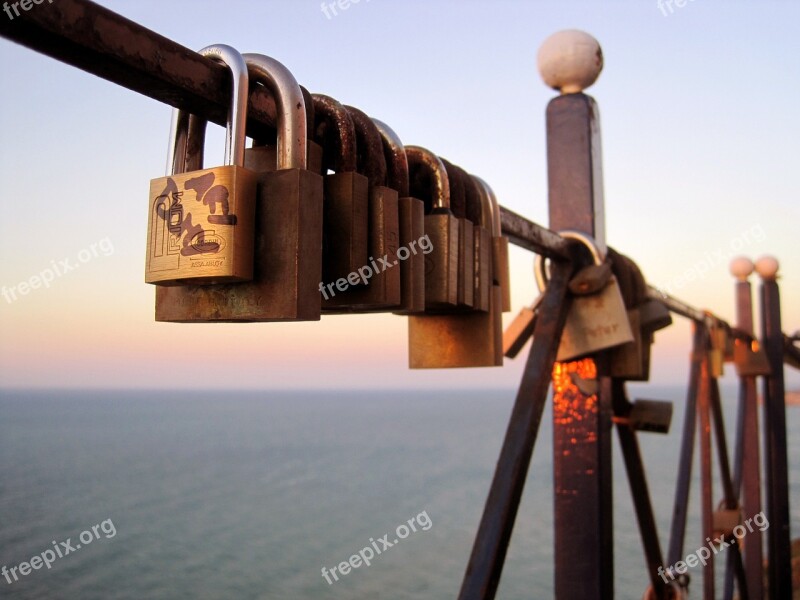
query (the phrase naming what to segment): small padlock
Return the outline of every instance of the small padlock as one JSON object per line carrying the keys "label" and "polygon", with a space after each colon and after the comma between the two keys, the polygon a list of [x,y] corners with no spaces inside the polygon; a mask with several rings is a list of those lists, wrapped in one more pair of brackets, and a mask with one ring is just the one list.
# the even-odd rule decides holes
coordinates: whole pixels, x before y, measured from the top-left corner
{"label": "small padlock", "polygon": [[509,254],[509,239],[502,235],[502,227],[500,213],[500,205],[492,188],[481,177],[473,176],[478,183],[484,188],[491,199],[493,207],[493,245],[494,285],[501,287],[502,299],[502,312],[509,312],[511,308],[511,300]]}
{"label": "small padlock", "polygon": [[736,339],[734,345],[734,362],[737,373],[739,377],[750,377],[767,376],[771,374],[771,370],[768,358],[757,340],[753,340],[749,343],[740,339]]}
{"label": "small padlock", "polygon": [[175,114],[170,140],[168,176],[151,180],[150,193],[145,282],[162,286],[195,284],[200,285],[247,281],[253,278],[254,236],[254,217],[256,190],[256,174],[244,168],[244,145],[248,91],[248,74],[244,59],[235,49],[225,45],[214,45],[201,49],[200,54],[230,67],[233,83],[233,98],[228,116],[225,159],[225,166],[179,173],[175,169],[175,149],[178,138],[178,125],[183,118]]}
{"label": "small padlock", "polygon": [[[275,100],[278,111],[277,163],[268,171],[258,173],[258,189],[255,213],[255,262],[252,282],[226,285],[159,288],[156,295],[156,320],[180,322],[219,322],[320,320],[319,284],[321,279],[322,231],[322,176],[307,169],[307,117],[302,93],[292,74],[276,60],[257,54],[245,54],[244,58],[252,81],[267,88]],[[249,164],[252,149],[245,152],[245,162]],[[256,163],[263,158],[260,150],[255,150]]]}
{"label": "small padlock", "polygon": [[670,311],[662,301],[655,299],[649,299],[638,306],[641,327],[644,332],[651,333],[667,327],[671,325],[673,321]]}
{"label": "small padlock", "polygon": [[458,308],[464,310],[472,310],[474,303],[474,278],[475,274],[474,261],[475,250],[474,239],[474,224],[466,219],[466,184],[464,180],[465,172],[445,159],[440,157],[446,169],[450,186],[451,209],[459,224],[459,253],[458,276]]}
{"label": "small padlock", "polygon": [[400,261],[401,297],[400,307],[394,313],[404,315],[420,313],[425,311],[425,253],[429,251],[424,228],[425,210],[423,201],[410,196],[408,163],[404,147],[399,137],[387,124],[372,118],[381,136],[387,165],[387,185],[398,192],[398,203],[400,234],[400,245],[397,251],[398,260]]}
{"label": "small padlock", "polygon": [[335,313],[390,312],[399,307],[401,295],[399,262],[397,256],[399,241],[399,225],[398,192],[386,186],[387,169],[381,136],[371,119],[363,112],[353,107],[345,106],[355,127],[358,151],[357,170],[367,177],[369,184],[368,225],[368,262],[349,274],[347,278],[325,283],[321,290],[323,298],[322,305],[324,313]]}
{"label": "small padlock", "polygon": [[437,156],[428,150],[417,146],[405,146],[409,168],[410,191],[412,196],[420,198],[425,202],[426,212],[424,223],[424,230],[432,249],[425,257],[425,312],[434,311],[451,310],[457,307],[459,233],[458,219],[451,213],[449,183],[445,167]]}
{"label": "small padlock", "polygon": [[473,223],[474,255],[474,301],[473,308],[480,311],[487,312],[490,306],[490,297],[492,292],[493,272],[492,214],[483,210],[484,202],[488,202],[489,209],[491,209],[491,203],[480,183],[476,181],[472,175],[465,173],[465,183],[466,215],[468,220]]}
{"label": "small padlock", "polygon": [[[492,285],[489,310],[486,312],[478,311],[444,314],[431,314],[413,315],[409,317],[409,367],[414,368],[438,368],[461,367],[503,366],[502,295],[500,286]],[[491,199],[487,193],[481,196],[482,204],[482,222],[488,222],[492,231],[495,225],[490,221],[495,213]]]}
{"label": "small padlock", "polygon": [[324,239],[323,276],[324,282],[336,282],[368,264],[369,250],[369,179],[357,171],[358,150],[356,132],[350,114],[344,106],[333,98],[320,94],[313,94],[316,124],[314,137],[323,146],[324,204]]}
{"label": "small padlock", "polygon": [[[579,357],[634,341],[624,302],[616,279],[613,275],[606,286],[599,292],[589,295],[574,297],[561,338],[556,360],[560,362],[573,360]],[[567,230],[558,233],[564,237],[578,240],[589,249],[596,265],[600,264],[605,260],[591,237],[581,232]],[[543,292],[546,286],[546,277],[543,258],[537,254],[535,262],[535,274],[539,289]]]}

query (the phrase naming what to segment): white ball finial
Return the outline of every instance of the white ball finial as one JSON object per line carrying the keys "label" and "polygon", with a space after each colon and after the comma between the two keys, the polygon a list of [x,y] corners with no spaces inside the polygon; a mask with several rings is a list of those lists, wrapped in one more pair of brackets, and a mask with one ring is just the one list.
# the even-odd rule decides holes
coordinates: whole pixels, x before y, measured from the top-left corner
{"label": "white ball finial", "polygon": [[585,32],[578,30],[563,30],[548,37],[542,44],[538,52],[537,61],[540,74],[545,83],[550,87],[559,91],[563,94],[577,93],[591,86],[597,79],[603,67],[603,60],[602,51],[598,41],[592,36]]}
{"label": "white ball finial", "polygon": [[742,282],[746,281],[753,272],[755,268],[754,264],[748,257],[740,256],[733,259],[730,264],[730,273],[737,279]]}
{"label": "white ball finial", "polygon": [[760,277],[764,280],[776,280],[779,267],[779,263],[777,259],[771,256],[763,256],[756,261],[755,265],[755,269]]}

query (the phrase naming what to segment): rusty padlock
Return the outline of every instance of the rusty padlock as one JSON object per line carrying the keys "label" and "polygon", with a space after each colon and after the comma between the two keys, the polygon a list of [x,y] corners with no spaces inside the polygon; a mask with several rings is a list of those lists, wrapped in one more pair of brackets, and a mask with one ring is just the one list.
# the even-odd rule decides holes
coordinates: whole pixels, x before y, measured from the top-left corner
{"label": "rusty padlock", "polygon": [[641,380],[645,373],[645,362],[644,353],[649,351],[649,344],[645,344],[640,321],[640,312],[636,307],[627,311],[628,319],[633,337],[632,341],[612,348],[610,352],[611,357],[610,364],[610,377],[627,380]]}
{"label": "rusty padlock", "polygon": [[387,169],[381,136],[371,119],[363,112],[353,107],[345,106],[355,127],[358,152],[357,169],[369,179],[368,231],[368,262],[359,266],[357,270],[333,282],[325,282],[321,290],[323,298],[322,306],[325,313],[374,312],[389,312],[400,306],[400,272],[397,251],[399,243],[399,225],[398,192],[386,186]]}
{"label": "rusty padlock", "polygon": [[420,198],[425,202],[426,210],[424,229],[432,249],[425,257],[425,312],[454,310],[458,304],[457,290],[458,286],[458,255],[459,251],[458,234],[459,225],[457,219],[450,210],[450,195],[449,182],[445,167],[439,158],[429,150],[416,146],[405,146],[409,168],[410,191],[412,196]]}
{"label": "rusty padlock", "polygon": [[407,315],[424,312],[425,306],[425,253],[430,252],[429,241],[425,236],[424,224],[425,210],[423,201],[410,196],[408,163],[404,147],[399,137],[387,124],[372,118],[381,136],[387,165],[387,185],[398,192],[398,201],[400,236],[397,258],[400,262],[401,292],[401,303],[395,314]]}
{"label": "rusty padlock", "polygon": [[487,213],[483,210],[486,202],[491,211],[491,201],[482,185],[471,174],[465,173],[465,185],[466,215],[468,220],[473,223],[474,255],[474,299],[473,308],[480,311],[487,312],[490,306],[490,299],[494,274],[493,261],[492,223],[493,215]]}
{"label": "rusty padlock", "polygon": [[[582,356],[624,344],[633,341],[633,333],[628,319],[624,301],[615,277],[611,276],[609,283],[599,292],[589,295],[574,297],[561,338],[556,360],[560,362],[573,360]],[[581,232],[568,230],[559,232],[564,237],[578,240],[588,248],[596,266],[605,260],[593,239],[588,235]],[[537,254],[535,261],[535,274],[539,289],[543,292],[547,284],[543,258]]]}
{"label": "rusty padlock", "polygon": [[474,303],[474,279],[475,275],[474,258],[475,253],[474,234],[474,224],[466,218],[466,183],[465,179],[466,173],[461,169],[444,158],[440,157],[446,169],[450,186],[451,209],[459,224],[458,298],[458,308],[462,310],[472,310]]}
{"label": "rusty padlock", "polygon": [[251,280],[253,275],[254,211],[256,192],[256,174],[243,167],[248,86],[248,74],[244,59],[235,49],[221,44],[204,47],[199,53],[225,65],[231,70],[233,83],[233,98],[228,116],[225,156],[225,166],[188,172],[176,172],[175,150],[178,140],[178,124],[189,122],[178,113],[174,113],[168,162],[168,176],[151,180],[147,242],[145,282],[162,286],[194,284],[199,285]]}
{"label": "rusty padlock", "polygon": [[473,175],[476,181],[484,188],[491,199],[493,207],[493,248],[494,284],[501,288],[502,298],[502,312],[509,312],[511,308],[510,274],[509,255],[509,239],[502,235],[502,227],[500,213],[500,204],[493,190],[485,180]]}
{"label": "rusty padlock", "polygon": [[275,99],[278,116],[277,163],[272,170],[258,173],[258,188],[255,215],[255,257],[253,281],[240,284],[208,286],[185,286],[156,291],[156,320],[180,322],[220,322],[320,320],[319,285],[321,278],[322,230],[322,176],[307,170],[307,130],[305,103],[299,86],[290,72],[276,60],[257,54],[244,54],[251,81],[266,88]]}
{"label": "rusty padlock", "polygon": [[[503,366],[502,297],[501,286],[492,285],[488,312],[476,311],[446,314],[426,314],[409,316],[409,368],[439,368],[464,367]],[[488,193],[481,196],[482,206],[481,221],[490,223],[490,229],[494,229],[493,217],[495,213],[491,198]]]}
{"label": "rusty padlock", "polygon": [[355,127],[347,109],[335,99],[321,94],[312,94],[316,122],[314,136],[323,148],[324,202],[324,241],[323,276],[324,282],[333,282],[346,277],[368,263],[369,249],[369,179],[357,171],[358,150]]}

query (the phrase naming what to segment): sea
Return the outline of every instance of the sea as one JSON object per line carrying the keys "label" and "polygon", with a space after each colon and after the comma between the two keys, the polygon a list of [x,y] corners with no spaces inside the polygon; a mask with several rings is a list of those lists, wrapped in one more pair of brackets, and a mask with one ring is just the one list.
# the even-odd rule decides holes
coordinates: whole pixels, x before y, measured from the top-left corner
{"label": "sea", "polygon": [[[381,599],[455,599],[459,592],[516,391],[469,390],[281,391],[0,391],[0,598],[101,600],[188,599]],[[552,415],[549,402],[536,445],[497,597],[509,600],[553,598],[553,520]],[[672,426],[669,434],[639,434],[663,551],[667,548],[685,400],[684,388],[648,386],[640,396],[674,402]],[[614,439],[614,575],[616,599],[640,599],[648,584],[642,547],[618,442]],[[793,536],[797,536],[800,519],[800,439],[791,433],[800,429],[800,409],[787,408]],[[705,543],[700,532],[698,468],[695,464],[685,549],[688,555]],[[730,447],[734,442],[736,389],[722,391]],[[701,595],[702,575],[699,567],[690,570],[695,598]],[[714,489],[715,502],[722,498],[718,481]]]}

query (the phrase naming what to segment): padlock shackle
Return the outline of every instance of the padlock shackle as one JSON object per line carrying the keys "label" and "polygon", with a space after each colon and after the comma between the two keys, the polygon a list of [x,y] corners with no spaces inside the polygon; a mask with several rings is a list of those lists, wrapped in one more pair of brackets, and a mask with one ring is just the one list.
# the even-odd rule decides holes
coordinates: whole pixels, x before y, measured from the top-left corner
{"label": "padlock shackle", "polygon": [[492,216],[492,233],[493,237],[502,237],[502,230],[500,216],[500,206],[497,198],[493,190],[486,181],[479,177],[480,176],[473,175],[473,177],[480,185],[484,190],[491,204]]}
{"label": "padlock shackle", "polygon": [[[248,69],[243,56],[232,47],[224,44],[214,44],[201,49],[198,53],[229,68],[232,78],[232,101],[229,107],[227,120],[224,165],[244,166],[244,161],[247,110],[249,91],[249,80]],[[167,175],[175,174],[176,166],[187,159],[185,143],[188,137],[188,114],[178,109],[173,109],[166,171]],[[179,137],[185,130],[187,134],[182,143]],[[182,148],[178,147],[181,142]]]}
{"label": "padlock shackle", "polygon": [[491,232],[495,237],[494,219],[494,205],[487,191],[484,181],[475,175],[469,175],[472,181],[480,199],[481,207],[481,214],[480,225]]}
{"label": "padlock shackle", "polygon": [[[556,232],[562,237],[575,240],[583,244],[589,250],[593,260],[596,265],[601,265],[605,260],[605,256],[599,248],[595,240],[588,234],[575,230],[563,230]],[[534,264],[534,272],[537,286],[542,293],[547,285],[547,276],[544,263],[544,259],[540,254],[536,254]]]}
{"label": "padlock shackle", "polygon": [[307,169],[307,126],[305,100],[299,85],[290,71],[280,62],[263,54],[247,53],[243,55],[250,77],[255,83],[263,85],[271,94],[277,106],[277,169]]}
{"label": "padlock shackle", "polygon": [[355,127],[357,144],[357,171],[368,178],[371,187],[386,186],[387,168],[383,148],[383,143],[379,132],[369,116],[357,108],[347,105],[345,107],[349,114]]}
{"label": "padlock shackle", "polygon": [[335,173],[349,173],[356,172],[357,166],[357,148],[355,127],[349,113],[343,105],[335,99],[329,96],[315,93],[312,97],[315,114],[315,132],[314,139],[323,146],[323,151],[330,149],[326,139],[330,135],[330,129],[334,128],[336,135],[335,155],[332,161],[325,161]]}
{"label": "padlock shackle", "polygon": [[457,166],[440,156],[440,159],[444,165],[446,170],[450,189],[450,211],[457,217],[461,219],[466,219],[466,209],[465,186],[462,175],[464,173]]}
{"label": "padlock shackle", "polygon": [[409,172],[412,168],[426,170],[430,178],[431,188],[432,209],[437,209],[450,211],[450,192],[449,181],[446,169],[440,158],[430,151],[422,147],[410,145],[405,147],[406,154],[409,166]]}
{"label": "padlock shackle", "polygon": [[379,132],[382,138],[384,153],[387,165],[387,185],[398,192],[399,197],[403,198],[409,196],[409,170],[407,156],[402,142],[397,134],[386,123],[374,118],[372,120]]}

